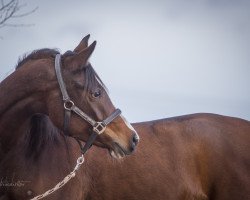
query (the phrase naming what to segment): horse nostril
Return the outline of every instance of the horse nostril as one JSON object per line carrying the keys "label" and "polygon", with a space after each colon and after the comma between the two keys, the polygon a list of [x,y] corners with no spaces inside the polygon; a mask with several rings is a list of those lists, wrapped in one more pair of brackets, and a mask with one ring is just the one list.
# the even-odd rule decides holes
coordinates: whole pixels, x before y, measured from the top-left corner
{"label": "horse nostril", "polygon": [[131,145],[130,152],[134,152],[135,150],[136,145],[134,143]]}
{"label": "horse nostril", "polygon": [[139,141],[139,139],[137,135],[138,134],[134,134],[133,136],[133,140],[132,140],[135,145],[137,145]]}
{"label": "horse nostril", "polygon": [[132,142],[131,147],[131,151],[132,153],[135,149],[137,144],[138,144],[139,140],[137,134],[133,134],[132,139],[132,140],[131,144]]}

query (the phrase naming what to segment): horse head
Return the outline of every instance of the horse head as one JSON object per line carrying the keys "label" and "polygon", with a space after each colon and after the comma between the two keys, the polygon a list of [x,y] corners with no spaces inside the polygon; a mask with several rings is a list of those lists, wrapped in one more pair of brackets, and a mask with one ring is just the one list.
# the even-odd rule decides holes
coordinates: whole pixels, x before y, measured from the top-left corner
{"label": "horse head", "polygon": [[69,51],[62,55],[56,53],[46,56],[46,52],[40,57],[35,55],[20,65],[27,65],[21,69],[33,69],[33,73],[36,79],[36,84],[38,84],[39,91],[43,91],[41,107],[46,110],[39,111],[48,115],[54,124],[61,130],[65,129],[65,122],[68,135],[76,138],[85,142],[87,141],[90,134],[89,130],[94,128],[94,131],[98,136],[94,144],[101,147],[109,149],[111,155],[116,158],[120,158],[133,152],[139,140],[137,133],[121,114],[119,109],[116,109],[110,99],[106,88],[88,60],[95,49],[96,41],[89,45],[88,44],[89,35],[87,35],[73,51]]}

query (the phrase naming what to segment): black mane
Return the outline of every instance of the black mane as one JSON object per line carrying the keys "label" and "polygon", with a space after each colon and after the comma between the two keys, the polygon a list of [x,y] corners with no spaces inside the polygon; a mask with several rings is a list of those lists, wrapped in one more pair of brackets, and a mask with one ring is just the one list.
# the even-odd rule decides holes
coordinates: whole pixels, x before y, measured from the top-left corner
{"label": "black mane", "polygon": [[62,139],[62,137],[66,137],[60,132],[60,130],[55,127],[52,123],[47,115],[41,114],[36,114],[31,117],[30,122],[30,126],[28,130],[27,131],[25,142],[26,146],[26,156],[32,158],[37,159],[42,151],[46,145],[54,145],[58,144],[60,139]]}
{"label": "black mane", "polygon": [[107,91],[107,89],[105,85],[102,81],[98,75],[95,71],[93,67],[88,63],[85,69],[85,83],[84,85],[85,93],[90,93],[94,92],[95,89],[99,87],[101,87],[105,90]]}
{"label": "black mane", "polygon": [[30,53],[25,54],[21,57],[19,59],[17,64],[15,68],[18,69],[20,67],[29,60],[38,59],[40,59],[50,57],[55,57],[55,55],[59,53],[59,51],[55,49],[44,48],[42,49],[35,50]]}

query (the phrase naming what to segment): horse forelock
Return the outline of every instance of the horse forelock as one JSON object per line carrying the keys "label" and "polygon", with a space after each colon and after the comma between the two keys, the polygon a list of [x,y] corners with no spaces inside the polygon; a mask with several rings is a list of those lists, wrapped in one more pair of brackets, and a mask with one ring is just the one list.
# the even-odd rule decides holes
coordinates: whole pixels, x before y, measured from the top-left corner
{"label": "horse forelock", "polygon": [[88,63],[85,68],[85,81],[84,86],[85,94],[94,92],[95,89],[99,87],[101,87],[105,90],[107,91],[107,89],[105,85],[100,78],[90,63]]}

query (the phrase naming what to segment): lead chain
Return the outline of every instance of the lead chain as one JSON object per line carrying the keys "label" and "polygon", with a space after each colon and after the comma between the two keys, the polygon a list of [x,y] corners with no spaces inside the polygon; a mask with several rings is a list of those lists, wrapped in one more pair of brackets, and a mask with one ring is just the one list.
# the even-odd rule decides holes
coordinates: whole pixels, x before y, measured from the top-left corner
{"label": "lead chain", "polygon": [[83,154],[77,159],[77,163],[73,171],[68,174],[63,180],[56,184],[53,188],[48,190],[44,193],[33,198],[30,200],[37,200],[42,199],[47,196],[53,193],[62,187],[67,183],[73,178],[75,177],[76,173],[76,172],[80,167],[83,164],[84,160]]}

